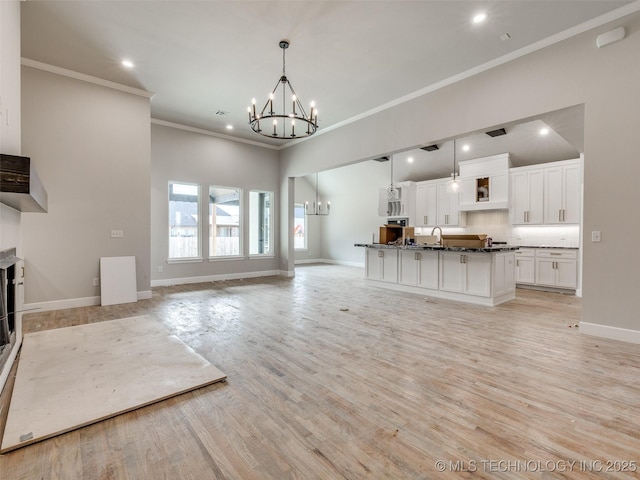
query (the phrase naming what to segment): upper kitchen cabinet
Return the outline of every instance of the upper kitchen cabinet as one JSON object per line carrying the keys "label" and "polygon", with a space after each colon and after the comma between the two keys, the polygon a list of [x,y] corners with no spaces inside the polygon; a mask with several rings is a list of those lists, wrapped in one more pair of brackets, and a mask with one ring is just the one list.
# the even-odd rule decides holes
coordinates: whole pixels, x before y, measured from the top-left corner
{"label": "upper kitchen cabinet", "polygon": [[436,226],[438,221],[437,214],[437,192],[438,180],[419,182],[416,185],[416,215],[415,226],[420,227]]}
{"label": "upper kitchen cabinet", "polygon": [[511,169],[510,177],[511,189],[510,216],[511,224],[515,225],[520,224],[524,225],[529,224],[543,224],[544,200],[544,169],[537,166],[535,167],[523,167]]}
{"label": "upper kitchen cabinet", "polygon": [[582,161],[580,159],[556,162],[551,166],[545,167],[544,172],[544,224],[579,224],[581,215],[581,193]]}
{"label": "upper kitchen cabinet", "polygon": [[459,162],[461,184],[459,210],[464,211],[499,209],[509,209],[509,177],[510,159],[508,153]]}
{"label": "upper kitchen cabinet", "polygon": [[409,218],[409,225],[414,225],[415,221],[415,183],[411,181],[407,181],[394,184],[394,194],[390,196],[387,188],[381,188],[379,191],[379,203],[378,212],[379,216],[386,217]]}
{"label": "upper kitchen cabinet", "polygon": [[442,226],[462,226],[466,225],[466,213],[460,211],[459,201],[460,196],[459,192],[449,192],[447,189],[448,179],[445,179],[437,183],[437,225]]}

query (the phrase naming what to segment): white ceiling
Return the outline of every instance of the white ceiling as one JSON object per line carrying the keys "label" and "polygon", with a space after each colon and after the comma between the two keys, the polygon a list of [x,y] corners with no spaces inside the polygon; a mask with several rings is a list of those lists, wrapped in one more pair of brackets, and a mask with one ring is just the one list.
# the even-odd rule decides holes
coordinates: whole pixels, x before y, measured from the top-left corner
{"label": "white ceiling", "polygon": [[[524,50],[531,50],[628,13],[640,3],[628,0],[480,1],[61,1],[22,1],[22,57],[153,92],[151,111],[153,118],[280,147],[284,141],[262,137],[249,130],[247,109],[253,96],[262,102],[282,74],[282,51],[277,44],[284,38],[292,43],[286,54],[287,75],[305,105],[314,99],[318,104],[320,132],[478,67]],[[556,139],[559,147],[575,152],[582,151],[582,124],[564,128],[573,138]],[[521,146],[510,145],[515,159],[525,162],[536,155],[524,155]],[[471,17],[484,10],[489,18],[481,25],[472,24]],[[119,63],[124,57],[133,60],[135,68],[127,71]],[[516,127],[509,136],[490,139],[495,143],[515,139]],[[581,114],[569,111],[569,117],[583,119]],[[234,126],[232,132],[226,129],[227,123]],[[508,32],[510,39],[500,40]]]}

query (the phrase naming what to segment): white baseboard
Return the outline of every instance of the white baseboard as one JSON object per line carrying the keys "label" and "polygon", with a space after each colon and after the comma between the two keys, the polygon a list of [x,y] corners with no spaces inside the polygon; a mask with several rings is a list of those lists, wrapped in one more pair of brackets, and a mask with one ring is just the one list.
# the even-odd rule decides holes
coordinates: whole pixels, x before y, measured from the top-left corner
{"label": "white baseboard", "polygon": [[615,327],[612,326],[596,324],[584,322],[580,322],[579,331],[584,334],[601,337],[622,341],[638,344],[640,344],[640,331]]}
{"label": "white baseboard", "polygon": [[209,282],[240,279],[282,275],[282,272],[278,270],[268,270],[266,271],[235,273],[190,277],[174,278],[170,279],[154,280],[151,281],[151,287],[166,286],[178,285]]}
{"label": "white baseboard", "polygon": [[366,264],[358,262],[351,262],[338,260],[328,259],[306,259],[302,260],[296,260],[295,265],[302,264],[320,263],[331,264],[358,267],[364,268]]}
{"label": "white baseboard", "polygon": [[[99,306],[101,303],[101,296],[92,296],[94,297],[89,297],[42,302],[26,303],[24,305],[24,312],[29,314],[29,311],[48,311],[91,306]],[[141,291],[137,292],[137,300],[152,299],[152,292],[150,291]]]}
{"label": "white baseboard", "polygon": [[295,275],[295,271],[290,271],[280,270],[279,273],[280,276],[289,277],[294,277]]}

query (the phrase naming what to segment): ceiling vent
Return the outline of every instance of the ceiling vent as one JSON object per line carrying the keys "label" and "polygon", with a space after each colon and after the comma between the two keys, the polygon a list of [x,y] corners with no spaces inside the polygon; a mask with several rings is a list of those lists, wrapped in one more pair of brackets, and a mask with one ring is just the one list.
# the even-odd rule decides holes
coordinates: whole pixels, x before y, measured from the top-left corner
{"label": "ceiling vent", "polygon": [[438,145],[435,144],[427,146],[421,147],[419,147],[423,150],[428,151],[434,151],[439,149]]}
{"label": "ceiling vent", "polygon": [[507,132],[506,131],[504,128],[500,128],[498,129],[486,132],[485,133],[491,137],[495,137],[499,136],[506,135]]}
{"label": "ceiling vent", "polygon": [[385,156],[381,157],[375,158],[372,160],[379,162],[384,162],[389,161],[389,157],[388,156]]}

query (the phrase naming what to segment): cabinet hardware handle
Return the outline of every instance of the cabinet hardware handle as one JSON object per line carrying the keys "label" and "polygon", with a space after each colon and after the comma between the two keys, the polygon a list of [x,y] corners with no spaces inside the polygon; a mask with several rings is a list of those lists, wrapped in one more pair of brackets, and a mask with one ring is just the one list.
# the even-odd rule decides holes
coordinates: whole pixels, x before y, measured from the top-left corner
{"label": "cabinet hardware handle", "polygon": [[428,225],[428,217],[426,214],[424,217],[424,224],[427,225]]}

